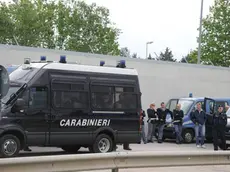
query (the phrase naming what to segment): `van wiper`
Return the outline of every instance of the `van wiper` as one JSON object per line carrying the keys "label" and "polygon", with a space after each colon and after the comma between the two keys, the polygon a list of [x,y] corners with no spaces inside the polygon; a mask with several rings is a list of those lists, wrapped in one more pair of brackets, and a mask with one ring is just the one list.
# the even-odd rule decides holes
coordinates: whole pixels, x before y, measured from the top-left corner
{"label": "van wiper", "polygon": [[15,101],[18,97],[21,92],[27,87],[27,84],[26,83],[22,85],[16,93],[12,93],[10,96],[9,100],[5,103],[6,105],[10,104],[10,103]]}

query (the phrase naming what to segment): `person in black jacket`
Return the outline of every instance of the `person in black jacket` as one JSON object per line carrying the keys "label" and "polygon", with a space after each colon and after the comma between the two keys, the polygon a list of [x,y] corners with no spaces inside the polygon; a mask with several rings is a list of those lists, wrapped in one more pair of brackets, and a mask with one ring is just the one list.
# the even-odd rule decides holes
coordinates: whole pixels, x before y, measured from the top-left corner
{"label": "person in black jacket", "polygon": [[165,107],[165,103],[163,101],[161,104],[161,108],[158,108],[157,110],[158,120],[159,118],[158,122],[159,126],[158,127],[158,143],[162,143],[163,133],[164,128],[166,124],[166,117],[168,114],[171,115],[171,119],[173,119],[173,115],[171,111]]}
{"label": "person in black jacket", "polygon": [[154,135],[155,137],[155,133],[158,117],[155,109],[155,105],[153,102],[151,105],[150,103],[150,107],[151,108],[147,109],[148,119],[148,134],[147,138],[148,142],[154,142],[153,139]]}
{"label": "person in black jacket", "polygon": [[191,121],[195,124],[195,129],[196,141],[196,145],[199,149],[199,147],[205,148],[204,142],[205,136],[205,123],[207,118],[206,113],[202,110],[201,105],[201,103],[197,103],[197,109],[191,113],[191,118],[190,116]]}
{"label": "person in black jacket", "polygon": [[179,104],[177,104],[176,109],[173,110],[173,117],[174,121],[173,122],[175,130],[176,136],[176,142],[177,144],[181,144],[183,140],[181,135],[182,133],[182,126],[184,114],[183,110],[181,110],[181,105]]}
{"label": "person in black jacket", "polygon": [[216,112],[213,116],[213,121],[212,119],[213,127],[212,132],[213,136],[213,140],[214,150],[216,151],[218,150],[218,146],[219,138],[221,141],[220,148],[224,150],[226,150],[226,142],[225,133],[227,122],[227,116],[223,111],[223,106],[220,105],[218,108],[218,112]]}
{"label": "person in black jacket", "polygon": [[142,116],[141,121],[142,135],[142,140],[144,143],[145,145],[147,143],[145,131],[145,124],[144,119],[146,116],[145,112],[146,111],[142,110]]}

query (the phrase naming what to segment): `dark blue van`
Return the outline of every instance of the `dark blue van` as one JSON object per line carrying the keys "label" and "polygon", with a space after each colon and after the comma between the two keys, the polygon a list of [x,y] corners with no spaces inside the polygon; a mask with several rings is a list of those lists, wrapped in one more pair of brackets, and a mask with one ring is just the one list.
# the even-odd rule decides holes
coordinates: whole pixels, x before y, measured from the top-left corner
{"label": "dark blue van", "polygon": [[[167,102],[166,107],[172,111],[173,111],[178,103],[181,104],[181,108],[184,112],[185,115],[183,121],[183,127],[182,136],[184,140],[185,143],[192,143],[195,137],[195,128],[194,130],[195,125],[193,123],[190,118],[190,114],[192,110],[196,108],[197,103],[201,103],[202,105],[202,109],[207,113],[208,117],[207,121],[206,122],[206,140],[211,141],[212,141],[212,133],[211,122],[210,118],[212,117],[212,113],[217,110],[218,105],[222,105],[225,107],[226,105],[230,105],[230,98],[206,98],[202,97],[198,98],[199,97],[195,97],[191,98],[179,98],[171,99]],[[175,134],[173,124],[167,124],[164,130],[164,138],[162,139],[175,139]],[[228,116],[228,121],[226,135],[226,139],[230,139],[230,132],[227,131],[230,129],[230,116]],[[158,133],[156,130],[156,135],[158,135]]]}

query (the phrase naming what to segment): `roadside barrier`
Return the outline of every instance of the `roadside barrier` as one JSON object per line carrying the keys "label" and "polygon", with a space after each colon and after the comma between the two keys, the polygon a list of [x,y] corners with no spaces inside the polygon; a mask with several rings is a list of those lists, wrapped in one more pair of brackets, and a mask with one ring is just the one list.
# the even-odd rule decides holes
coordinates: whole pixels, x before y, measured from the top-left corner
{"label": "roadside barrier", "polygon": [[113,172],[117,172],[121,169],[130,168],[164,167],[181,166],[192,166],[225,165],[230,165],[230,152],[226,151],[221,151],[213,152],[215,151],[185,152],[180,152],[156,151],[154,152],[117,152],[100,154],[86,154],[70,155],[48,156],[25,157],[19,158],[12,158],[0,159],[0,172],[60,172],[85,171],[100,170],[109,169]]}

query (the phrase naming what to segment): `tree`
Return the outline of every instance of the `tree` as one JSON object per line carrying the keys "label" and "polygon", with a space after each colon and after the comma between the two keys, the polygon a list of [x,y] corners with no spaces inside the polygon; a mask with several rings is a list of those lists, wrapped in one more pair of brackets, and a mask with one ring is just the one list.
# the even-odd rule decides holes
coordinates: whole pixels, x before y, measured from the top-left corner
{"label": "tree", "polygon": [[191,63],[196,64],[197,62],[197,54],[198,54],[197,50],[191,50],[186,56],[182,57],[183,58],[179,61],[182,63]]}
{"label": "tree", "polygon": [[130,50],[126,47],[122,48],[120,50],[120,56],[123,57],[131,57],[130,52]]}
{"label": "tree", "polygon": [[138,58],[137,53],[133,53],[132,56],[132,58]]}
{"label": "tree", "polygon": [[149,54],[148,59],[151,60],[155,60],[155,58],[153,58],[151,54]]}
{"label": "tree", "polygon": [[50,48],[86,52],[90,52],[104,54],[119,55],[119,48],[118,39],[120,32],[109,19],[110,14],[108,9],[103,7],[98,6],[93,2],[90,6],[83,1],[61,0],[18,0],[10,4],[0,3],[0,43],[7,44],[16,44],[17,39],[18,44],[24,46],[28,46]]}
{"label": "tree", "polygon": [[211,61],[214,65],[225,66],[230,66],[230,1],[222,0],[215,0],[215,1],[214,5],[210,8],[210,13],[203,21],[202,41],[201,45],[202,49],[201,54],[201,60],[205,62],[205,63]]}
{"label": "tree", "polygon": [[177,59],[173,59],[173,55],[171,50],[167,47],[168,48],[166,48],[164,53],[162,52],[160,53],[159,58],[156,59],[158,60],[164,61],[168,61],[175,62],[176,60]]}

